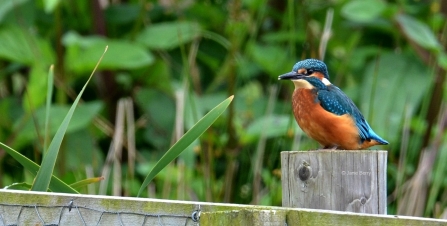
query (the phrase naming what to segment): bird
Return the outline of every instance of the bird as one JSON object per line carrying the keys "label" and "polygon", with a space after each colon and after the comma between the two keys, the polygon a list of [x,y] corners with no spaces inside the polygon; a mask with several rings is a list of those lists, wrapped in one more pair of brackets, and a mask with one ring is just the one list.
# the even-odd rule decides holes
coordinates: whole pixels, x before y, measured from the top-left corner
{"label": "bird", "polygon": [[374,132],[360,111],[350,98],[339,88],[329,81],[329,74],[326,64],[322,61],[315,59],[306,59],[297,62],[293,67],[291,72],[279,76],[278,80],[291,80],[294,84],[295,88],[292,97],[292,106],[294,115],[297,122],[301,129],[310,137],[322,145],[324,149],[359,150],[366,149],[375,145],[387,145],[389,143]]}

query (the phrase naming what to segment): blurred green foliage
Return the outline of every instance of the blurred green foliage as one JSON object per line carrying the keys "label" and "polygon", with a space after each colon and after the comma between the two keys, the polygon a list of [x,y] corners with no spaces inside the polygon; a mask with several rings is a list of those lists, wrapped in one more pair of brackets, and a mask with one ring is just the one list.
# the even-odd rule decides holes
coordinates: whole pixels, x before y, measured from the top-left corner
{"label": "blurred green foliage", "polygon": [[[160,157],[199,119],[228,96],[235,95],[234,101],[223,115],[173,163],[160,173],[148,187],[143,196],[160,198],[273,205],[281,205],[280,152],[288,150],[305,150],[319,148],[318,144],[306,137],[298,127],[292,115],[290,102],[293,85],[277,81],[277,75],[290,71],[296,61],[306,58],[321,58],[327,63],[332,82],[345,91],[356,103],[376,132],[391,143],[379,149],[388,149],[388,213],[445,218],[447,203],[447,162],[445,92],[447,29],[447,2],[439,0],[424,1],[344,0],[322,1],[207,0],[187,1],[166,0],[152,1],[117,1],[3,0],[0,4],[0,141],[12,147],[37,163],[41,162],[44,143],[45,104],[48,67],[55,65],[55,87],[48,131],[53,135],[107,45],[108,51],[73,116],[60,150],[54,174],[68,184],[100,176],[106,177],[101,183],[78,188],[83,193],[136,196],[145,177]],[[34,177],[0,148],[0,186],[18,185],[9,188],[28,189]],[[118,105],[119,101],[128,97],[134,105]]]}

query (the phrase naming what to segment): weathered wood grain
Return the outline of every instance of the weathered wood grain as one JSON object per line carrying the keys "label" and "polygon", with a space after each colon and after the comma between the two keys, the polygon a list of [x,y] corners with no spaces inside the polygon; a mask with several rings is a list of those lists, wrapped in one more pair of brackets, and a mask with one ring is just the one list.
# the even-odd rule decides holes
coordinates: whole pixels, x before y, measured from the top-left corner
{"label": "weathered wood grain", "polygon": [[283,204],[284,207],[294,207],[345,211],[361,213],[386,214],[386,161],[387,151],[365,150],[352,151],[338,150],[318,150],[316,151],[294,151],[281,153]]}
{"label": "weathered wood grain", "polygon": [[414,217],[385,215],[365,214],[325,210],[305,209],[292,208],[275,210],[262,210],[247,208],[246,209],[229,211],[203,212],[201,216],[200,225],[212,225],[253,226],[257,225],[278,226],[290,225],[309,226],[357,226],[361,225],[376,226],[418,226],[422,225],[427,226],[446,226],[447,220]]}
{"label": "weathered wood grain", "polygon": [[253,225],[276,225],[280,226],[291,225],[345,226],[350,225],[396,225],[415,226],[419,225],[434,226],[447,225],[447,220],[414,217],[365,214],[325,210],[261,206],[181,201],[175,200],[168,200],[91,195],[51,193],[5,190],[0,190],[0,225],[201,225],[205,226],[228,225],[240,226]]}

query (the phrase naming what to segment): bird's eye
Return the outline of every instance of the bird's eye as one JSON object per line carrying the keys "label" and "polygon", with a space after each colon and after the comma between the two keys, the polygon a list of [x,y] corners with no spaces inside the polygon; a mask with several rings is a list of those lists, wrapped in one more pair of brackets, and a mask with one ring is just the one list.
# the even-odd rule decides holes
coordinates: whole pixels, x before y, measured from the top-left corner
{"label": "bird's eye", "polygon": [[310,74],[314,73],[314,70],[310,69],[308,70],[307,70],[306,74],[308,75],[312,75]]}

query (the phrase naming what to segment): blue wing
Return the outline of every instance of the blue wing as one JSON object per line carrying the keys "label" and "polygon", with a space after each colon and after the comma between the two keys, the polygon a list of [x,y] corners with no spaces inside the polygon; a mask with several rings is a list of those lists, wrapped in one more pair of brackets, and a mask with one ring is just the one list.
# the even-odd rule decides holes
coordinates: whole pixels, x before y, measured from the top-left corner
{"label": "blue wing", "polygon": [[373,139],[383,144],[388,144],[388,142],[381,138],[376,134],[374,132],[366,121],[363,116],[359,110],[349,97],[344,93],[337,87],[333,85],[329,85],[325,89],[321,89],[317,91],[317,97],[320,102],[320,105],[326,110],[337,115],[350,114],[354,119],[357,127],[359,131],[359,134],[361,141]]}

